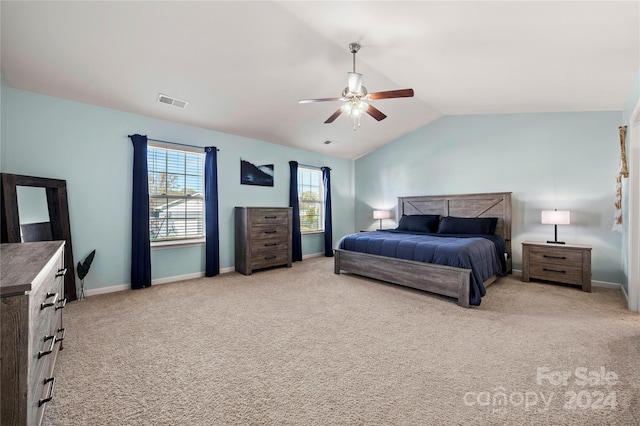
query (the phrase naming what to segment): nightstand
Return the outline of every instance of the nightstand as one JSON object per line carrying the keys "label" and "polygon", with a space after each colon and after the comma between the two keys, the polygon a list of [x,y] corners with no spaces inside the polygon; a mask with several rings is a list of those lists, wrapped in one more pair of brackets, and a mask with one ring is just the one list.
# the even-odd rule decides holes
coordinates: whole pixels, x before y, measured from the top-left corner
{"label": "nightstand", "polygon": [[529,282],[531,278],[562,283],[578,285],[586,292],[591,292],[591,255],[592,247],[587,245],[563,244],[555,244],[525,241],[522,245],[522,281]]}

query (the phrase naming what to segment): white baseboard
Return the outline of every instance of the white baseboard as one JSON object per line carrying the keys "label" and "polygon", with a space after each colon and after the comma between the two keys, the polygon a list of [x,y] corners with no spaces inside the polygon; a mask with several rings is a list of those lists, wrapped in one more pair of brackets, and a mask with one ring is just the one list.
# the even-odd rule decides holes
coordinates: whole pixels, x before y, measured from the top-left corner
{"label": "white baseboard", "polygon": [[111,286],[107,287],[103,287],[95,289],[85,289],[85,293],[87,297],[103,294],[128,290],[132,289],[130,284],[122,284],[120,285]]}
{"label": "white baseboard", "polygon": [[[205,276],[205,272],[197,272],[199,273],[194,273],[155,279],[152,280],[152,285],[158,285],[191,279],[200,278]],[[87,297],[92,296],[128,290],[132,289],[130,284],[123,284],[93,289],[86,289],[85,292]],[[311,258],[324,256],[324,252],[309,254],[303,256],[303,260]],[[220,273],[227,273],[235,271],[235,267],[220,268]]]}
{"label": "white baseboard", "polygon": [[[152,280],[152,285],[160,285],[180,281],[204,277],[206,272],[196,272],[198,273],[193,273],[175,276],[160,278]],[[97,295],[121,291],[130,290],[132,286],[129,284],[118,285],[93,289],[86,289],[85,292],[87,297]],[[219,273],[226,273],[235,271],[235,267],[230,267],[226,268],[221,268]]]}
{"label": "white baseboard", "polygon": [[[621,284],[617,283],[608,282],[602,281],[592,280],[592,287],[606,288],[624,290]],[[514,276],[521,277],[522,275],[522,271],[520,270],[513,269],[512,274]]]}
{"label": "white baseboard", "polygon": [[607,288],[621,290],[623,289],[622,285],[617,283],[613,283],[609,282],[592,280],[592,287]]}
{"label": "white baseboard", "polygon": [[305,259],[317,257],[321,257],[325,255],[324,251],[319,253],[315,253],[304,255],[302,256],[303,260]]}
{"label": "white baseboard", "polygon": [[624,287],[625,286],[621,286],[621,290],[625,298],[626,304],[627,302],[627,307],[629,307],[629,298],[627,292]]}

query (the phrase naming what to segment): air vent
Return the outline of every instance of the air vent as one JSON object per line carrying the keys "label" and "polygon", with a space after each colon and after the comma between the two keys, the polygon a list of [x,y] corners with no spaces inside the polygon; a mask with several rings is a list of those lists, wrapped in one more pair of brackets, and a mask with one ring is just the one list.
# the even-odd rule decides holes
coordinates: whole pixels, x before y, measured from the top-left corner
{"label": "air vent", "polygon": [[162,103],[184,109],[188,105],[187,101],[180,100],[163,94],[159,94],[158,97],[157,102]]}

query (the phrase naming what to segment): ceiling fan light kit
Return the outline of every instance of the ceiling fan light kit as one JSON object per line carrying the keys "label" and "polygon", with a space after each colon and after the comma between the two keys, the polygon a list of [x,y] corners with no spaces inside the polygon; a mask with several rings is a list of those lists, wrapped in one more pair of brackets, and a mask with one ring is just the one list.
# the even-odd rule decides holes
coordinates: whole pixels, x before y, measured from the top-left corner
{"label": "ceiling fan light kit", "polygon": [[326,124],[332,123],[339,115],[344,114],[353,120],[353,130],[355,131],[360,125],[360,119],[363,114],[368,114],[378,121],[384,120],[387,116],[368,102],[375,100],[406,97],[413,97],[414,93],[413,89],[405,89],[380,92],[368,93],[366,87],[362,85],[362,74],[356,72],[355,61],[355,56],[361,46],[357,43],[350,43],[349,46],[350,51],[353,55],[353,72],[348,72],[347,85],[342,92],[342,97],[338,98],[329,98],[309,99],[299,100],[300,104],[331,101],[340,101],[344,104],[325,121]]}

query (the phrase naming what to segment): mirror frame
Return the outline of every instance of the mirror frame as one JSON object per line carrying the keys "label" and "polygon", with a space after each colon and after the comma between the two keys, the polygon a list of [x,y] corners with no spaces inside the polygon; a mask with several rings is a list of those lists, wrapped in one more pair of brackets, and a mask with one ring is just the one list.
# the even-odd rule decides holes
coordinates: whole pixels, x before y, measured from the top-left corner
{"label": "mirror frame", "polygon": [[66,242],[64,251],[65,265],[67,272],[65,276],[65,296],[69,301],[77,299],[76,292],[75,274],[67,196],[66,181],[62,180],[4,173],[0,173],[1,185],[1,205],[2,209],[0,231],[2,243],[21,243],[19,214],[18,209],[17,186],[40,187],[45,188],[50,221],[52,240],[62,240]]}

